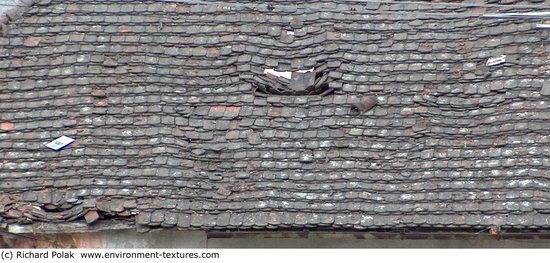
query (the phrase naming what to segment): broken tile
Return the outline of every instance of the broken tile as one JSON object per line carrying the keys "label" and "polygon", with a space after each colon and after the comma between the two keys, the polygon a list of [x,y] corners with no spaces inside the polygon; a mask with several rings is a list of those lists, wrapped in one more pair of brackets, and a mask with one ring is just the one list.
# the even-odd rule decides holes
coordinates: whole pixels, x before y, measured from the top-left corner
{"label": "broken tile", "polygon": [[85,220],[87,224],[90,224],[98,220],[99,219],[99,215],[97,211],[95,210],[89,210],[84,216]]}
{"label": "broken tile", "polygon": [[315,82],[315,73],[311,72],[302,73],[298,72],[292,72],[292,76],[290,81],[289,88],[295,91],[304,91],[309,88],[314,86]]}

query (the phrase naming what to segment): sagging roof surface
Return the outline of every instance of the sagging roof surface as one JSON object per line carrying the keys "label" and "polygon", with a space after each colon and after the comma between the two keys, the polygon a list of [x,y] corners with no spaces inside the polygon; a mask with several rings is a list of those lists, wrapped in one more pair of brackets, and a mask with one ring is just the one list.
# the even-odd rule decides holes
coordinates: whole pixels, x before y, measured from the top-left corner
{"label": "sagging roof surface", "polygon": [[[261,229],[300,228],[351,229],[413,227],[448,228],[452,227],[471,228],[502,227],[549,228],[550,102],[548,30],[535,28],[544,18],[486,18],[482,15],[509,12],[549,12],[550,8],[542,3],[516,6],[348,1],[279,1],[266,3],[182,1],[53,1],[40,1],[6,24],[0,41],[0,213],[3,224],[54,223],[93,221],[127,220],[128,225],[174,227],[182,229]],[[294,71],[313,68],[325,65],[334,94],[286,96],[254,93],[255,87],[265,70]],[[43,145],[65,134],[77,142],[57,152]],[[359,114],[352,111],[352,105],[370,97],[378,102],[372,109]],[[504,60],[488,66],[486,61],[504,55]]]}

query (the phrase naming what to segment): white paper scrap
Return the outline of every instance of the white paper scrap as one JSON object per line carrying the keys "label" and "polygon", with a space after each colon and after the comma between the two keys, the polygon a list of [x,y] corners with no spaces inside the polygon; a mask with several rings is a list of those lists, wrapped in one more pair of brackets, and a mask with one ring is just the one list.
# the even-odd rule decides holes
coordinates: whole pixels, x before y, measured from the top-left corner
{"label": "white paper scrap", "polygon": [[501,56],[489,58],[486,63],[487,66],[491,66],[501,64],[505,62],[506,60],[506,55],[501,55]]}
{"label": "white paper scrap", "polygon": [[[281,71],[283,72],[276,71],[273,69],[264,69],[264,73],[268,73],[274,75],[278,77],[282,77],[287,79],[291,79],[292,73],[293,72],[287,71]],[[303,70],[299,70],[296,72],[303,73],[310,72],[314,71],[315,68],[311,68],[311,69]]]}
{"label": "white paper scrap", "polygon": [[66,146],[74,142],[75,140],[69,137],[66,136],[62,136],[54,140],[47,144],[46,143],[46,147],[56,151],[61,149]]}

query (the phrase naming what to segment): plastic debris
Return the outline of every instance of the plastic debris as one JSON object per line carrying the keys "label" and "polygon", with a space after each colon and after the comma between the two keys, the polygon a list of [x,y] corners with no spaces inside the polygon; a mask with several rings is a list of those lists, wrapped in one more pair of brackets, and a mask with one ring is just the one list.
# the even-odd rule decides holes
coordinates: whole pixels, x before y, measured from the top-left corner
{"label": "plastic debris", "polygon": [[550,24],[537,24],[536,23],[535,28],[546,29],[550,29]]}
{"label": "plastic debris", "polygon": [[505,62],[506,60],[506,55],[501,55],[501,56],[489,58],[486,63],[487,66],[492,66],[501,64]]}
{"label": "plastic debris", "polygon": [[60,150],[65,147],[74,142],[75,140],[69,137],[65,136],[62,136],[54,140],[47,144],[46,143],[46,147],[56,151]]}
{"label": "plastic debris", "polygon": [[367,97],[352,106],[352,112],[359,114],[363,112],[365,112],[371,109],[375,106],[377,105],[378,101],[376,97],[370,96],[372,97]]}
{"label": "plastic debris", "polygon": [[502,13],[484,14],[483,13],[482,18],[495,18],[499,19],[512,18],[541,18],[550,17],[550,12],[527,12],[525,13]]}

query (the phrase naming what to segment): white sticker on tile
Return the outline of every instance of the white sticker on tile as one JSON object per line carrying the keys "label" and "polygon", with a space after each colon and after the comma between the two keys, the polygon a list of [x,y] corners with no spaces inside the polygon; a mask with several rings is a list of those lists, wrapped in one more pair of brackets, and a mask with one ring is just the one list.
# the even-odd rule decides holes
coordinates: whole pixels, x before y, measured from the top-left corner
{"label": "white sticker on tile", "polygon": [[56,151],[61,149],[66,146],[74,142],[75,140],[69,137],[66,136],[62,136],[54,140],[47,144],[46,143],[46,147]]}
{"label": "white sticker on tile", "polygon": [[491,66],[501,64],[505,62],[506,60],[506,55],[500,55],[502,56],[493,57],[488,59],[486,64],[487,66]]}

